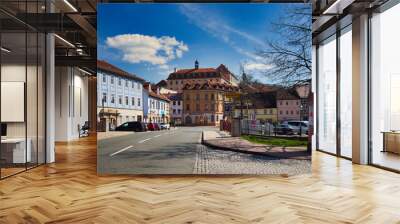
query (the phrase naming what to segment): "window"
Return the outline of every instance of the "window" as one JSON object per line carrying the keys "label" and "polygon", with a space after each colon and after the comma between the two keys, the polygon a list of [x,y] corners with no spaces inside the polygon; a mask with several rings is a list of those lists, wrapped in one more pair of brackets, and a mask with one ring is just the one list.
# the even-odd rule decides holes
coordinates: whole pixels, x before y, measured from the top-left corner
{"label": "window", "polygon": [[289,111],[286,111],[286,115],[290,114],[289,113]]}
{"label": "window", "polygon": [[131,101],[132,106],[135,106],[135,98],[133,97],[132,96]]}
{"label": "window", "polygon": [[196,100],[200,100],[200,94],[196,94]]}
{"label": "window", "polygon": [[181,114],[181,109],[178,109],[178,114]]}
{"label": "window", "polygon": [[119,104],[123,105],[122,104],[122,96],[119,96]]}
{"label": "window", "polygon": [[190,100],[190,95],[188,93],[186,96],[186,100]]}
{"label": "window", "polygon": [[114,77],[111,77],[110,82],[112,84],[114,84]]}
{"label": "window", "polygon": [[178,85],[178,81],[176,80],[175,84]]}
{"label": "window", "polygon": [[187,104],[186,106],[186,110],[189,111],[190,111],[190,104]]}
{"label": "window", "polygon": [[293,111],[290,111],[290,114],[293,115]]}
{"label": "window", "polygon": [[280,101],[280,105],[283,105],[282,102],[283,101]]}
{"label": "window", "polygon": [[127,79],[125,82],[125,87],[129,87],[128,86],[129,81]]}
{"label": "window", "polygon": [[173,105],[175,106],[176,105],[176,101],[173,101]]}
{"label": "window", "polygon": [[214,100],[214,94],[212,92],[211,96],[211,100]]}
{"label": "window", "polygon": [[135,88],[135,83],[136,82],[132,81],[132,86],[131,84],[132,88]]}
{"label": "window", "polygon": [[206,92],[205,96],[205,100],[208,100],[208,94]]}
{"label": "window", "polygon": [[121,78],[118,78],[118,85],[121,86],[122,84]]}
{"label": "window", "polygon": [[176,109],[173,109],[173,114],[176,114]]}
{"label": "window", "polygon": [[318,135],[318,139],[319,149],[332,153],[336,153],[336,132],[337,134],[336,127],[336,94],[337,96],[336,87],[336,42],[336,36],[334,35],[319,45],[318,52],[318,69],[317,73],[318,77],[318,85],[319,93],[317,97],[318,112],[319,122],[317,123],[319,132]]}
{"label": "window", "polygon": [[342,34],[340,37],[340,76],[340,124],[341,144],[340,149],[341,155],[347,157],[352,158],[352,37],[351,26],[341,32]]}
{"label": "window", "polygon": [[283,111],[280,111],[280,115],[284,114],[283,113]]}
{"label": "window", "polygon": [[215,104],[213,102],[211,105],[211,111],[215,111]]}
{"label": "window", "polygon": [[102,77],[104,84],[107,80],[107,78],[105,74],[103,74]]}
{"label": "window", "polygon": [[[397,170],[400,170],[399,161],[399,155],[389,152],[398,152],[400,139],[400,135],[390,134],[391,130],[400,130],[400,66],[398,54],[400,50],[400,46],[398,41],[400,37],[398,21],[400,21],[400,3],[379,14],[374,15],[371,20],[372,46],[371,63],[372,67],[371,78],[371,96],[370,100],[371,108],[371,123],[370,130],[372,137],[372,163]],[[385,147],[383,142],[384,136],[386,140]],[[385,136],[381,132],[389,132]],[[382,152],[383,147],[388,152]]]}
{"label": "window", "polygon": [[129,105],[129,100],[128,96],[125,96],[125,104],[128,105]]}
{"label": "window", "polygon": [[139,83],[137,83],[137,86],[140,91],[141,88],[141,84]]}
{"label": "window", "polygon": [[102,101],[103,103],[107,103],[107,93],[104,92],[102,97]]}
{"label": "window", "polygon": [[111,103],[114,104],[115,102],[115,95],[113,93],[111,96]]}
{"label": "window", "polygon": [[141,104],[141,99],[139,97],[137,100],[137,106],[139,106],[140,108]]}
{"label": "window", "polygon": [[178,101],[178,106],[182,105],[181,104],[181,101]]}
{"label": "window", "polygon": [[286,105],[289,105],[288,102],[289,101],[286,101]]}
{"label": "window", "polygon": [[209,106],[207,105],[209,104],[205,104],[205,111],[208,111]]}

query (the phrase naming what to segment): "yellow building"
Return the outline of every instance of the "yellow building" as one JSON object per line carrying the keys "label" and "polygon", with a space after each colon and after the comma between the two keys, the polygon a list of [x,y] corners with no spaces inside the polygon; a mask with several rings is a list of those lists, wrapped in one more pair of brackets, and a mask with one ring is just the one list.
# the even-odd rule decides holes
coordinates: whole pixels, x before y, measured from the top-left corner
{"label": "yellow building", "polygon": [[276,102],[276,92],[265,92],[263,93],[258,93],[250,94],[235,106],[234,113],[234,117],[239,118],[242,114],[243,119],[260,120],[263,124],[264,122],[277,123],[278,121],[278,112]]}

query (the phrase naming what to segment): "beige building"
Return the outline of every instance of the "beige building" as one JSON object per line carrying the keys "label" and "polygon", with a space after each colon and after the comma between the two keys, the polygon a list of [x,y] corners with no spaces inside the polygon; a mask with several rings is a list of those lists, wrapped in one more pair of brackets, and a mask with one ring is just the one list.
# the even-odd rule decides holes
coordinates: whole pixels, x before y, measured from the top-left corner
{"label": "beige building", "polygon": [[183,121],[185,125],[210,125],[214,126],[219,125],[220,120],[224,119],[224,102],[226,102],[226,95],[228,92],[237,91],[237,87],[225,84],[219,83],[214,83],[209,81],[201,84],[197,83],[191,84],[186,84],[183,90]]}

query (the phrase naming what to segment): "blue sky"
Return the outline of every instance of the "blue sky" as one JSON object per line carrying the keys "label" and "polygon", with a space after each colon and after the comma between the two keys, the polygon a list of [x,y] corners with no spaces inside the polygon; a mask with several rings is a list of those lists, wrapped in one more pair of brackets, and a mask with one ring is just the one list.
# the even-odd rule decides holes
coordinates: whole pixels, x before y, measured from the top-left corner
{"label": "blue sky", "polygon": [[[240,75],[240,64],[243,64],[246,71],[255,74],[260,74],[270,66],[255,53],[259,50],[266,47],[266,39],[273,40],[280,37],[270,28],[271,22],[277,21],[284,13],[285,6],[290,8],[290,4],[256,4],[251,4],[98,4],[98,58],[109,62],[127,71],[135,74],[151,82],[157,82],[168,77],[168,74],[175,69],[192,68],[196,59],[200,62],[200,67],[216,67],[220,64],[225,64],[235,75]],[[261,74],[257,78],[262,81],[267,82]]]}

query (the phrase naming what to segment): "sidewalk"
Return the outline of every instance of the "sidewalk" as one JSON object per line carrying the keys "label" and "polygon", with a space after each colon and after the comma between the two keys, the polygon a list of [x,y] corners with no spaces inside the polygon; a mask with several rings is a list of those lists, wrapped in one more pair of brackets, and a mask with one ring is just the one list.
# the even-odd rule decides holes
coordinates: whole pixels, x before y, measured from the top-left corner
{"label": "sidewalk", "polygon": [[311,155],[307,151],[306,147],[273,147],[266,145],[262,144],[258,144],[250,142],[239,137],[231,137],[228,132],[220,131],[203,131],[202,142],[203,144],[212,148],[223,150],[235,151],[243,153],[255,154],[268,156],[275,157],[283,159],[290,159],[311,160]]}

